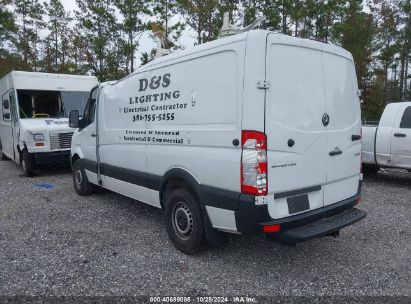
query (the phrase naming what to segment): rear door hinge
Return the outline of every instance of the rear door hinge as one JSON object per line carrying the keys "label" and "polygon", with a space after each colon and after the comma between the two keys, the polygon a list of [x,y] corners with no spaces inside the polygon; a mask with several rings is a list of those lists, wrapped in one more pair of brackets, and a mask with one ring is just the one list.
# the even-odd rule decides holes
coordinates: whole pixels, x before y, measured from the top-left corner
{"label": "rear door hinge", "polygon": [[268,80],[261,80],[257,81],[257,88],[260,89],[269,89],[270,87],[270,81]]}

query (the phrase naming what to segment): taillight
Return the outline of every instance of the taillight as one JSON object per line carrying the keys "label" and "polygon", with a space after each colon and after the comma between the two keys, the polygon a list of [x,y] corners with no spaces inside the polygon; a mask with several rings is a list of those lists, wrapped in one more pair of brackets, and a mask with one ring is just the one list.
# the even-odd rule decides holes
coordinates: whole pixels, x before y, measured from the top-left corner
{"label": "taillight", "polygon": [[242,153],[241,176],[241,192],[247,194],[259,196],[267,195],[267,139],[265,133],[254,131],[242,131]]}
{"label": "taillight", "polygon": [[263,226],[263,232],[267,233],[271,233],[278,232],[282,229],[281,228],[280,224],[275,224],[271,225]]}

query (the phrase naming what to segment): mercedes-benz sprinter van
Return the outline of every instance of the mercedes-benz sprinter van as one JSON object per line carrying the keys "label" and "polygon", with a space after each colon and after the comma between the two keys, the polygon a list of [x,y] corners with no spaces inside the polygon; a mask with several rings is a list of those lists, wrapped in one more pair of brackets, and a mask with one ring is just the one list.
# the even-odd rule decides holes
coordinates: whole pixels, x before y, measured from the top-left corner
{"label": "mercedes-benz sprinter van", "polygon": [[82,118],[75,111],[70,114],[71,127],[79,127],[73,137],[71,152],[74,188],[81,195],[89,194],[97,185],[165,210],[165,221],[168,234],[175,246],[183,252],[192,253],[199,249],[205,240],[214,244],[224,239],[224,233],[267,233],[284,242],[295,243],[322,236],[338,234],[339,230],[364,218],[366,213],[354,207],[360,202],[361,178],[361,131],[360,106],[355,70],[351,54],[339,46],[277,34],[264,30],[253,30],[204,44],[157,59],[121,80],[101,84],[92,91]]}

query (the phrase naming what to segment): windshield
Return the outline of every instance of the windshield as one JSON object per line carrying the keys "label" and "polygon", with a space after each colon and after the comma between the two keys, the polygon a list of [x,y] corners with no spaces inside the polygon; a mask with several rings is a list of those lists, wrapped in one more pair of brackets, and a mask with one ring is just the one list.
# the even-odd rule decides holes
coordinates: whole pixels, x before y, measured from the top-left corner
{"label": "windshield", "polygon": [[66,117],[68,117],[69,113],[73,110],[77,110],[80,112],[78,113],[83,113],[87,102],[88,97],[90,93],[90,92],[68,91],[64,91],[66,92],[61,92],[61,95],[64,106]]}
{"label": "windshield", "polygon": [[71,110],[78,110],[81,114],[84,110],[85,106],[89,93],[90,92],[72,91],[51,91],[29,90],[17,90],[19,111],[20,118],[59,118],[68,117]]}

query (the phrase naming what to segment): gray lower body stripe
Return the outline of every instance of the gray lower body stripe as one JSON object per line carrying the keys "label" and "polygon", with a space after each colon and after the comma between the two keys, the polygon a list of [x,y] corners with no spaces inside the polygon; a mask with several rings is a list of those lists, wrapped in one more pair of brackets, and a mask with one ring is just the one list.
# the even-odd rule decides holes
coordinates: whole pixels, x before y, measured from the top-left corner
{"label": "gray lower body stripe", "polygon": [[[195,186],[198,191],[201,204],[219,208],[233,211],[238,210],[238,206],[240,201],[244,202],[245,201],[247,205],[254,206],[255,198],[254,196],[246,195],[237,192],[204,185],[197,185]],[[153,190],[159,191],[163,180],[162,176],[140,171],[132,170],[127,168],[119,167],[101,163],[100,166],[100,173],[105,176]],[[92,172],[97,173],[97,162],[89,159],[82,159],[81,164],[83,168]]]}

